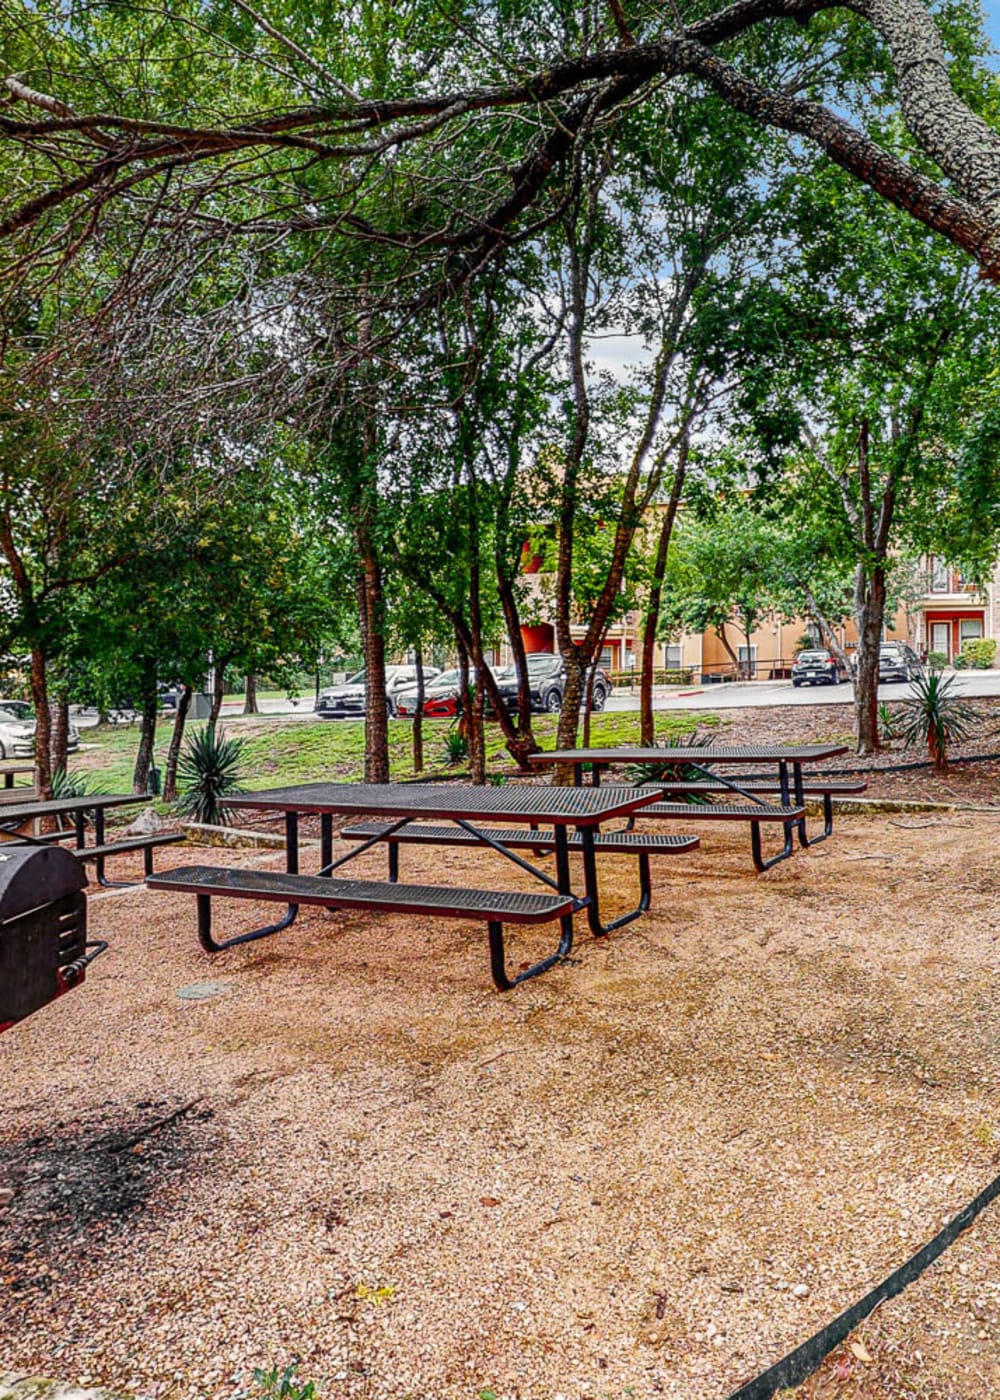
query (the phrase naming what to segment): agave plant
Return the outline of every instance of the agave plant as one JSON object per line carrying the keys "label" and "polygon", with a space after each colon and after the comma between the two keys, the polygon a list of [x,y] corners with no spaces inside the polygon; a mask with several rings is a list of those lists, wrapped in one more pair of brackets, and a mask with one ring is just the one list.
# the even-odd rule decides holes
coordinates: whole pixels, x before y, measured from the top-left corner
{"label": "agave plant", "polygon": [[907,747],[925,744],[936,771],[941,772],[947,769],[949,744],[966,740],[981,717],[976,710],[951,692],[955,676],[944,677],[940,672],[931,672],[913,682],[910,695],[899,703],[895,726],[896,733]]}
{"label": "agave plant", "polygon": [[242,793],[239,769],[244,750],[244,742],[239,739],[226,739],[222,730],[210,724],[189,739],[178,761],[178,776],[181,793],[176,803],[177,812],[196,821],[211,825],[226,825],[230,819],[225,803],[227,797]]}
{"label": "agave plant", "polygon": [[83,797],[89,790],[86,778],[82,775],[74,773],[69,773],[65,765],[59,765],[53,772],[51,780],[52,799],[71,798]]}

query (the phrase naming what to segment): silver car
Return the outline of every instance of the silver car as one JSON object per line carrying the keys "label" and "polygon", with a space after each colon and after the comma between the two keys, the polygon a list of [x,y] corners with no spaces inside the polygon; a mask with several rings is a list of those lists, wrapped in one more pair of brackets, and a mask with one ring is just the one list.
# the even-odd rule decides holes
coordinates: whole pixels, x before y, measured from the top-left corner
{"label": "silver car", "polygon": [[[313,710],[320,718],[360,718],[364,716],[366,707],[366,672],[362,669],[343,683],[324,690],[316,702]],[[385,669],[387,710],[390,717],[396,713],[395,701],[397,692],[416,683],[416,668],[412,665],[387,665]],[[424,667],[424,679],[428,681],[440,674],[437,667]]]}
{"label": "silver car", "polygon": [[[0,761],[12,758],[33,758],[35,749],[35,720],[0,704]],[[80,739],[78,729],[70,723],[67,730],[67,752],[73,752],[79,748]],[[15,702],[19,710],[25,702]]]}

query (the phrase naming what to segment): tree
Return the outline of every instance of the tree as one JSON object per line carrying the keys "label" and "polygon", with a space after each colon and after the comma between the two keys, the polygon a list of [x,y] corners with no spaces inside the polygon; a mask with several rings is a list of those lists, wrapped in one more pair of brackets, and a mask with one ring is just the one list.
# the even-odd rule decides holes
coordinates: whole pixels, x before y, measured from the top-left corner
{"label": "tree", "polygon": [[[669,634],[680,628],[696,632],[713,631],[731,658],[735,674],[749,678],[753,675],[751,637],[763,621],[777,611],[778,534],[746,498],[737,497],[712,508],[707,518],[683,517],[676,533],[670,581],[669,606],[663,613],[663,626]],[[736,627],[743,639],[744,655],[741,659],[729,636],[727,628]]]}
{"label": "tree", "polygon": [[[276,25],[242,5],[239,21],[206,23],[201,7],[173,6],[164,15],[115,6],[114,19],[66,14],[51,0],[36,10],[5,0],[13,36],[6,87],[15,112],[0,117],[0,138],[18,157],[23,182],[3,203],[0,237],[24,236],[20,248],[70,248],[101,223],[114,202],[157,190],[145,218],[207,215],[221,229],[246,223],[248,210],[228,208],[226,196],[245,183],[247,154],[256,154],[271,190],[258,183],[257,222],[267,234],[334,228],[411,250],[433,246],[446,251],[442,280],[454,286],[559,204],[552,176],[577,159],[580,148],[638,102],[670,101],[679,84],[710,92],[757,123],[806,139],[857,180],[973,256],[988,277],[1000,278],[1000,137],[990,123],[995,106],[989,78],[978,62],[984,46],[973,6],[959,4],[933,15],[921,0],[856,0],[846,14],[829,0],[749,0],[704,13],[654,7],[630,23],[614,5],[595,23],[585,14],[509,5],[500,32],[485,38],[434,11],[396,16],[390,8],[337,13],[335,22],[305,31],[301,9],[290,2]],[[177,61],[198,55],[199,88],[160,96],[153,81],[120,82],[119,67],[166,44]],[[777,34],[788,35],[814,74],[807,92],[789,92],[776,77],[762,79],[753,62]],[[408,228],[382,225],[375,208],[357,209],[358,190],[410,186],[415,197]],[[909,160],[883,139],[884,127],[865,120],[865,107],[889,90],[915,151]],[[311,171],[328,164],[334,171],[327,202],[287,201],[287,189],[312,190]],[[426,83],[425,53],[434,53],[436,72],[457,84],[435,94]],[[248,53],[263,36],[269,51],[248,65]],[[243,88],[236,94],[231,76],[238,53]]]}
{"label": "tree", "polygon": [[[878,649],[883,637],[894,560],[935,538],[948,518],[940,503],[954,494],[956,456],[968,431],[958,406],[976,398],[991,375],[999,320],[994,296],[976,279],[973,269],[945,243],[895,215],[873,223],[873,196],[850,185],[837,170],[823,165],[804,181],[790,211],[790,230],[801,253],[784,267],[769,313],[770,347],[762,345],[744,382],[743,407],[779,459],[784,452],[789,492],[809,502],[802,512],[819,523],[828,544],[853,571],[853,612],[859,640],[855,692],[859,750],[868,753],[878,748]],[[964,507],[965,519],[990,505],[981,496]],[[820,210],[836,207],[836,226],[819,221]],[[991,476],[969,478],[990,489]]]}

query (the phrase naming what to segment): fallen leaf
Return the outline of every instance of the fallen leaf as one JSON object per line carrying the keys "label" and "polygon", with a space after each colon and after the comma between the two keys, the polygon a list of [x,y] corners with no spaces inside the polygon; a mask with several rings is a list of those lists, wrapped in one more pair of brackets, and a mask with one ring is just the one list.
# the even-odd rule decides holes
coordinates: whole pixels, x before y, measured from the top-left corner
{"label": "fallen leaf", "polygon": [[865,1347],[862,1342],[851,1342],[850,1349],[853,1355],[859,1360],[865,1363],[871,1363],[872,1357]]}
{"label": "fallen leaf", "polygon": [[480,1205],[487,1207],[495,1207],[501,1202],[496,1198],[487,1196],[480,1198]]}

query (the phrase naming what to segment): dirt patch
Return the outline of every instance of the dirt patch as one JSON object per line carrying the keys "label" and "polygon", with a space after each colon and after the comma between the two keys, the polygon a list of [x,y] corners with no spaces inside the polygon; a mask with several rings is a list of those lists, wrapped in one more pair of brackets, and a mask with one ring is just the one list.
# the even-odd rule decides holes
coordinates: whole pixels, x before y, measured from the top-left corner
{"label": "dirt patch", "polygon": [[[700,825],[701,850],[657,863],[651,914],[602,943],[580,932],[571,962],[503,997],[491,989],[483,931],[456,923],[305,910],[286,934],[208,959],[195,942],[193,900],[137,890],[95,894],[90,924],[113,945],[82,987],[0,1038],[0,1161],[15,1193],[0,1210],[7,1285],[0,1315],[0,1369],[33,1370],[171,1400],[237,1396],[254,1366],[283,1366],[296,1355],[325,1400],[626,1400],[718,1400],[794,1347],[902,1263],[1000,1170],[998,817],[987,812],[842,816],[830,841],[756,877],[745,832]],[[1000,1213],[994,1205],[918,1283],[881,1309],[800,1393],[811,1400],[977,1400],[1000,1391]],[[522,881],[490,853],[404,851],[404,878],[513,887]],[[635,873],[627,859],[605,857],[601,867],[608,918],[635,901]],[[161,860],[280,866],[274,852],[180,850]],[[535,960],[555,939],[548,929],[512,934],[512,962]],[[261,910],[220,906],[218,936],[243,930]],[[124,1149],[132,1134],[197,1098],[197,1106]],[[199,1001],[177,993],[211,978],[220,993]]]}

